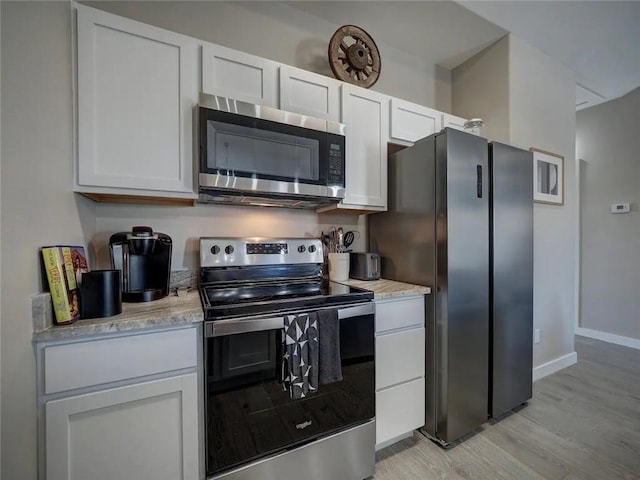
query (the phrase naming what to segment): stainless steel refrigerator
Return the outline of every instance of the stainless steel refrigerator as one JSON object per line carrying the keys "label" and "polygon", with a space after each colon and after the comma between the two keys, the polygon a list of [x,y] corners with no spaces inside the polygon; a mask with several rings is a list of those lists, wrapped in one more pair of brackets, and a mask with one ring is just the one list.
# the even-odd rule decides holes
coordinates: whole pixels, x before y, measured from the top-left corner
{"label": "stainless steel refrigerator", "polygon": [[532,157],[530,152],[494,142],[489,144],[485,138],[446,128],[389,157],[389,206],[387,212],[369,215],[369,248],[381,255],[382,277],[432,287],[432,294],[427,296],[426,395],[426,423],[422,432],[446,445],[473,431],[490,417],[497,417],[531,398],[532,356],[533,249]]}

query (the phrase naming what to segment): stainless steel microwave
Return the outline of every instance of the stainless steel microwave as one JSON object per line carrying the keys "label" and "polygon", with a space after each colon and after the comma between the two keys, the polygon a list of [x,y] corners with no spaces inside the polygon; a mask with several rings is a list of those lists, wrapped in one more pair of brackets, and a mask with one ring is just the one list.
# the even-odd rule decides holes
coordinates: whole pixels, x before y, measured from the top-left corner
{"label": "stainless steel microwave", "polygon": [[199,105],[199,202],[204,203],[221,203],[313,209],[339,202],[345,195],[345,125],[339,123],[239,101],[223,97],[201,94]]}

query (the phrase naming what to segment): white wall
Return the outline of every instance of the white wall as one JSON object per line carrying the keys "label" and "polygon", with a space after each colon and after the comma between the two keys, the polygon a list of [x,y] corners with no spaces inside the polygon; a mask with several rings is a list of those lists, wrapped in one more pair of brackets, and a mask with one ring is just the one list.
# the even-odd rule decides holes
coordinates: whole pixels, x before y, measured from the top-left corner
{"label": "white wall", "polygon": [[[640,144],[639,128],[640,122],[640,89],[636,89],[624,97],[578,112],[576,130],[576,151],[578,158],[582,159],[581,178],[581,314],[580,327],[636,339],[640,339],[640,322],[637,315],[640,310],[640,298],[638,291],[640,272],[639,240],[640,236],[640,164],[639,160]],[[610,214],[610,204],[630,201],[632,207],[631,212],[624,214]]]}
{"label": "white wall", "polygon": [[34,350],[31,343],[32,325],[29,295],[41,291],[39,248],[44,244],[73,242],[86,243],[95,230],[95,214],[92,202],[72,194],[71,75],[70,50],[70,5],[66,2],[4,2],[0,3],[1,12],[2,133],[1,222],[2,285],[1,338],[1,375],[2,407],[1,418],[2,478],[35,480],[37,470],[36,447],[36,414]]}
{"label": "white wall", "polygon": [[509,142],[510,129],[509,110],[509,64],[508,60],[509,38],[505,36],[452,71],[452,82],[455,94],[452,98],[452,108],[456,115],[466,118],[483,118],[485,125],[485,133],[488,138],[505,143]]}
{"label": "white wall", "polygon": [[[218,44],[335,78],[329,67],[327,49],[329,40],[339,26],[350,23],[360,25],[359,18],[345,17],[342,24],[334,24],[282,3],[270,1],[248,2],[171,2],[139,2],[102,1],[98,2],[80,2],[97,8]],[[377,42],[382,57],[382,70],[379,81],[370,89],[449,112],[451,107],[450,72],[427,63],[423,59],[410,55],[383,43]],[[330,2],[327,8],[340,8],[340,2]],[[376,39],[376,31],[368,31]]]}
{"label": "white wall", "polygon": [[[472,115],[487,119],[486,130],[490,139],[503,141],[524,149],[535,147],[565,156],[565,204],[561,206],[534,204],[534,328],[541,328],[541,343],[534,346],[534,367],[569,356],[575,358],[573,341],[575,268],[574,253],[574,214],[576,207],[574,198],[575,80],[572,72],[546,55],[530,46],[513,35],[509,35],[452,71],[452,92],[455,115]],[[508,75],[505,83],[505,71]]]}
{"label": "white wall", "polygon": [[565,201],[563,206],[534,204],[534,328],[541,328],[541,343],[534,346],[534,365],[538,366],[545,363],[574,353],[574,326],[575,318],[574,291],[576,267],[574,257],[575,235],[575,214],[576,210],[574,172],[575,158],[575,76],[573,72],[548,56],[510,34],[509,57],[510,85],[510,144],[524,148],[534,147],[564,156]]}

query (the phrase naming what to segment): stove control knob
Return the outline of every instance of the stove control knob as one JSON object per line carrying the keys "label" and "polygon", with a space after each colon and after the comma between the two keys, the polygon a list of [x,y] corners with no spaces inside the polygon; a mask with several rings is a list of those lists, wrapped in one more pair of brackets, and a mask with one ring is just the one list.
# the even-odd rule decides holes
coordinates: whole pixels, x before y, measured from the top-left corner
{"label": "stove control knob", "polygon": [[228,254],[232,254],[234,251],[234,247],[231,245],[229,245],[225,247],[225,253]]}
{"label": "stove control knob", "polygon": [[220,251],[220,247],[216,245],[214,245],[210,250],[212,254],[217,255]]}
{"label": "stove control knob", "polygon": [[297,250],[299,251],[297,252],[304,253],[306,251],[306,247],[304,245],[300,245]]}
{"label": "stove control knob", "polygon": [[314,253],[316,251],[316,247],[314,245],[310,245],[308,248],[308,250],[310,253]]}

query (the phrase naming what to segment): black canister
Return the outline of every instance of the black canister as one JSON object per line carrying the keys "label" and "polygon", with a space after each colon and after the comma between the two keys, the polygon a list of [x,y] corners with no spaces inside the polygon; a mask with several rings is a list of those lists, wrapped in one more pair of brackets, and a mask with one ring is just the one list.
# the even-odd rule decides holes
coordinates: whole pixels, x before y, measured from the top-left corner
{"label": "black canister", "polygon": [[119,270],[97,270],[88,272],[82,274],[82,282],[80,287],[81,305],[81,319],[105,317],[116,315],[122,312],[122,299]]}

